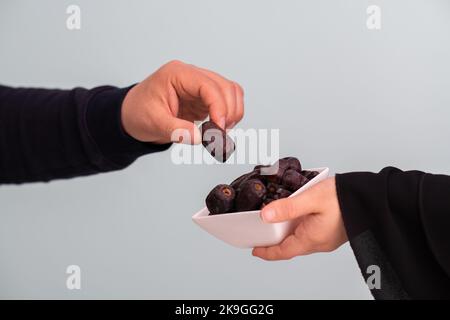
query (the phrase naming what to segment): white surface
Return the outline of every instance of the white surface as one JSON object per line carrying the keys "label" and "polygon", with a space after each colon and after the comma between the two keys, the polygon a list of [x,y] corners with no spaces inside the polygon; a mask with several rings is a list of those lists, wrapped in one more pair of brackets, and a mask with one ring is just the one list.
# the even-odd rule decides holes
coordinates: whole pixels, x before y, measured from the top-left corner
{"label": "white surface", "polygon": [[[217,238],[233,246],[240,248],[250,248],[262,246],[271,246],[279,243],[288,235],[292,232],[292,229],[295,225],[295,220],[277,223],[265,223],[260,216],[260,210],[214,215],[209,215],[209,210],[205,207],[192,216],[193,221],[206,231]],[[291,197],[299,194],[312,186],[328,177],[329,168],[314,168],[306,170],[319,171],[319,174],[290,196]]]}

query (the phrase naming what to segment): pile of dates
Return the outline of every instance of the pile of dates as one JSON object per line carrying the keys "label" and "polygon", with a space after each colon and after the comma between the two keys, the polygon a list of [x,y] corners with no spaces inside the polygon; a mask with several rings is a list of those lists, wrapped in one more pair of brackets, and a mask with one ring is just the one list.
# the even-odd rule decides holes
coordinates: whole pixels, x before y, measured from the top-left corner
{"label": "pile of dates", "polygon": [[250,172],[243,175],[234,180],[231,184],[219,184],[211,190],[206,199],[206,205],[211,215],[228,213],[246,211],[258,210],[275,200],[288,197],[316,176],[319,172],[302,170],[300,162],[296,157],[287,157],[279,160],[274,164],[270,166],[258,165]]}

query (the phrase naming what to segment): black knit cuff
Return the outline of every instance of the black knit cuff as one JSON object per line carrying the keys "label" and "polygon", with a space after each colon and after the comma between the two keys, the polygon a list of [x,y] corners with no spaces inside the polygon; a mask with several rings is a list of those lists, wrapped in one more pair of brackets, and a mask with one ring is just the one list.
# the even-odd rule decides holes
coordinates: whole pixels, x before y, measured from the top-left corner
{"label": "black knit cuff", "polygon": [[374,222],[374,216],[376,216],[377,207],[384,197],[378,194],[378,202],[376,195],[370,193],[376,193],[383,192],[383,182],[377,174],[368,172],[353,172],[351,173],[337,174],[335,178],[338,199],[342,215],[348,238],[350,240],[357,236],[372,226]]}
{"label": "black knit cuff", "polygon": [[89,134],[104,157],[119,166],[126,166],[142,155],[154,152],[166,150],[172,145],[166,144],[161,145],[142,142],[133,138],[126,133],[123,128],[121,118],[121,111],[122,103],[127,93],[133,86],[121,89],[109,86],[94,88],[95,91],[88,103],[86,117]]}

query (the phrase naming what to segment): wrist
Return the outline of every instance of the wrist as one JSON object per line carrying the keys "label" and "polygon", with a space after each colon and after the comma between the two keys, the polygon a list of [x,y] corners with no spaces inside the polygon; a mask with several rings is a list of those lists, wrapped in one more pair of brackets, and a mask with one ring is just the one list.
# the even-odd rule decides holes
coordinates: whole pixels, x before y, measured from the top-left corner
{"label": "wrist", "polygon": [[88,103],[86,114],[87,127],[90,135],[100,152],[103,156],[119,166],[127,165],[134,161],[137,157],[148,153],[167,149],[170,145],[159,146],[139,141],[129,135],[123,125],[122,116],[122,106],[126,96],[133,86],[125,88],[118,88],[106,86],[92,89],[96,91]]}

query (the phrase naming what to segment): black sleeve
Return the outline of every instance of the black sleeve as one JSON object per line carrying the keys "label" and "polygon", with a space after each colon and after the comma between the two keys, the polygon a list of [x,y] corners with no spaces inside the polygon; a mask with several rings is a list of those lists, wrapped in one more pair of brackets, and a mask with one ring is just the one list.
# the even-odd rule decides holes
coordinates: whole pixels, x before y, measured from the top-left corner
{"label": "black sleeve", "polygon": [[156,145],[137,141],[125,133],[121,124],[121,107],[123,99],[130,88],[121,89],[109,86],[103,86],[89,90],[82,88],[66,90],[15,88],[0,86],[0,184],[42,181],[86,175],[121,169],[129,165],[139,156],[166,149],[171,145]]}
{"label": "black sleeve", "polygon": [[372,273],[366,270],[371,264],[380,267],[381,288],[372,288],[372,293],[376,299],[450,299],[450,176],[429,174],[418,171],[405,172],[388,166],[379,173],[357,172],[336,175],[336,185],[340,205],[349,240],[363,275],[367,279]]}

